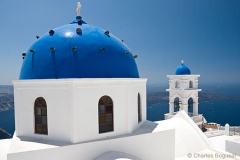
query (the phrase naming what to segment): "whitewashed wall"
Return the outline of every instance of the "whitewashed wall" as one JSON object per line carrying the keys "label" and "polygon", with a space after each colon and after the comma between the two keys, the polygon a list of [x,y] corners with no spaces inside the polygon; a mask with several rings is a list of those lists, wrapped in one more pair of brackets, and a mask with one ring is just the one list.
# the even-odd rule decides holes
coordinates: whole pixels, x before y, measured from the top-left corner
{"label": "whitewashed wall", "polygon": [[[141,100],[142,122],[146,121],[146,79],[61,79],[57,80],[23,80],[13,81],[14,86],[15,106],[16,135],[20,136],[64,142],[76,143],[96,140],[111,137],[119,136],[130,133],[136,129],[140,124],[138,122],[137,95],[140,94]],[[114,131],[100,134],[98,130],[98,101],[103,95],[107,95],[111,97],[113,101],[114,115]],[[37,97],[42,97],[46,100],[48,117],[48,135],[34,134],[34,102]]]}
{"label": "whitewashed wall", "polygon": [[199,75],[167,75],[167,76],[169,79],[169,88],[171,89],[175,89],[175,82],[178,81],[180,83],[179,88],[180,89],[189,89],[189,82],[192,81],[193,83],[193,88],[196,89],[198,88],[198,78],[201,76]]}
{"label": "whitewashed wall", "polygon": [[45,160],[80,160],[78,159],[85,160],[91,160],[101,155],[106,152],[113,151],[123,152],[126,153],[137,156],[143,160],[175,160],[175,138],[174,140],[175,131],[174,129],[170,129],[159,132],[152,133],[133,136],[119,138],[93,142],[78,144],[50,149],[46,149],[28,152],[8,153],[8,160],[24,160],[29,159],[40,160],[44,159]]}

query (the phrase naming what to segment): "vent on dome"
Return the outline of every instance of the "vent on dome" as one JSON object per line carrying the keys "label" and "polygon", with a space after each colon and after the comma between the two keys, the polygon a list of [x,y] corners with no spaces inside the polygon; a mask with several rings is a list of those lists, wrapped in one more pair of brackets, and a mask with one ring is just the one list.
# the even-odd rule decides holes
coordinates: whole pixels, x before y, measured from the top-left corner
{"label": "vent on dome", "polygon": [[54,32],[53,30],[50,30],[49,33],[51,36],[55,33]]}
{"label": "vent on dome", "polygon": [[104,52],[105,52],[105,48],[101,48],[101,51]]}
{"label": "vent on dome", "polygon": [[78,49],[76,47],[72,47],[72,51],[76,51]]}
{"label": "vent on dome", "polygon": [[109,31],[108,30],[104,32],[106,33],[104,34],[109,35]]}
{"label": "vent on dome", "polygon": [[55,48],[51,47],[50,50],[51,51],[55,51]]}
{"label": "vent on dome", "polygon": [[26,55],[26,53],[22,53],[22,58],[24,59]]}
{"label": "vent on dome", "polygon": [[82,32],[81,28],[78,28],[77,27],[76,32],[78,35],[82,33]]}

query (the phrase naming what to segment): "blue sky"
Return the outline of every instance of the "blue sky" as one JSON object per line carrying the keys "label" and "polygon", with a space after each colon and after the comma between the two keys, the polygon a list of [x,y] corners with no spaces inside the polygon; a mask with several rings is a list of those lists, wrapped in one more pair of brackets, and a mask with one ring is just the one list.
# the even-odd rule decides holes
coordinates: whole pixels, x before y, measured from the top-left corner
{"label": "blue sky", "polygon": [[[199,83],[237,83],[240,85],[240,0],[147,0],[143,1],[135,0],[103,0],[99,1],[81,0],[82,7],[81,14],[83,20],[88,23],[110,31],[125,42],[133,52],[139,56],[136,60],[141,77],[148,78],[148,83],[158,85],[168,83],[167,74],[174,74],[176,67],[180,65],[180,61],[184,59],[185,63],[190,69],[193,74],[200,74]],[[27,51],[31,44],[35,42],[35,35],[40,36],[52,29],[65,24],[69,23],[75,19],[76,13],[76,0],[26,0],[22,1],[4,0],[0,0],[0,84],[12,84],[10,81],[18,79],[19,74],[22,62],[22,53]]]}

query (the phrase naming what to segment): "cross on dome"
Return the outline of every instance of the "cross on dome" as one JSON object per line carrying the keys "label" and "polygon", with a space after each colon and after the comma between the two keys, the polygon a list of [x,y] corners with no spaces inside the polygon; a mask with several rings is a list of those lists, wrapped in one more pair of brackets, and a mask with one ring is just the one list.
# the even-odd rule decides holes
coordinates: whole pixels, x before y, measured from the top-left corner
{"label": "cross on dome", "polygon": [[77,10],[76,8],[77,16],[80,16],[81,4],[79,1],[77,4]]}
{"label": "cross on dome", "polygon": [[191,75],[191,72],[189,68],[185,65],[184,64],[184,60],[181,60],[181,63],[183,63],[179,66],[177,68],[175,72],[175,75]]}

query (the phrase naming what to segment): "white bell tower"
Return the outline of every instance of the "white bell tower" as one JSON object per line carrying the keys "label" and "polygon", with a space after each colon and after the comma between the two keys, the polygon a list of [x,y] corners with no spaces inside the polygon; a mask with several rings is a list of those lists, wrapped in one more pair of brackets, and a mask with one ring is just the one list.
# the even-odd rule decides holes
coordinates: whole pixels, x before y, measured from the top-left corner
{"label": "white bell tower", "polygon": [[[179,110],[183,110],[196,122],[201,121],[202,117],[203,116],[198,114],[198,92],[202,90],[198,88],[198,77],[200,77],[200,75],[192,75],[189,68],[185,65],[184,66],[184,62],[182,59],[182,63],[176,70],[175,75],[166,75],[169,79],[169,89],[166,89],[167,92],[169,92],[169,113],[165,114],[165,119],[169,119],[173,117],[177,112],[174,112],[174,107],[176,111],[178,108]],[[193,112],[191,113],[188,111],[189,107],[193,107]]]}

